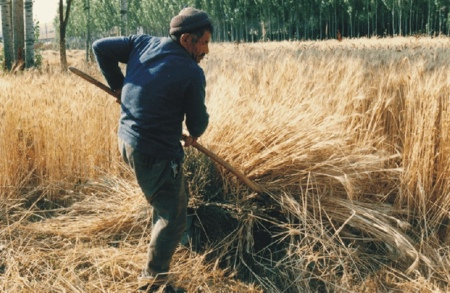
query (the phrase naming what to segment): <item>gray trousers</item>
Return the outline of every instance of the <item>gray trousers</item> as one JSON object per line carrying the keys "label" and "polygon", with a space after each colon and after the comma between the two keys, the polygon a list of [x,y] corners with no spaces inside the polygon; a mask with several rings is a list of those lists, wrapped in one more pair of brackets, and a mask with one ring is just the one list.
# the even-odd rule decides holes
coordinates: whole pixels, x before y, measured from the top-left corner
{"label": "gray trousers", "polygon": [[155,159],[150,156],[137,151],[128,144],[119,139],[119,149],[125,162],[132,168],[135,174],[139,185],[147,200],[153,208],[151,237],[148,249],[148,258],[144,273],[155,276],[156,274],[168,272],[172,257],[183,234],[186,226],[187,200],[181,163],[174,160],[169,160]]}

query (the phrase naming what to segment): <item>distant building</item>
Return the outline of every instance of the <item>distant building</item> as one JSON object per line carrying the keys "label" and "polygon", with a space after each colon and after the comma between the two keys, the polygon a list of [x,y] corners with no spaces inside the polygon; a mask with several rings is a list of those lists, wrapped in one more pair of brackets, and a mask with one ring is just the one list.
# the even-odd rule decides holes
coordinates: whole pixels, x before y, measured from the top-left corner
{"label": "distant building", "polygon": [[39,41],[44,43],[48,42],[52,42],[55,41],[56,37],[56,31],[54,27],[53,23],[43,23],[45,24],[40,24],[40,28]]}

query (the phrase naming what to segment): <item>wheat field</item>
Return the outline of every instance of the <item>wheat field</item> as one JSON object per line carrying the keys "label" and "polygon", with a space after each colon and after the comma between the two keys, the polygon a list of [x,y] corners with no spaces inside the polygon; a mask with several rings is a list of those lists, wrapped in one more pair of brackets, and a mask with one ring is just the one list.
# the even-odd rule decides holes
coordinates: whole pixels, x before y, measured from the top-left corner
{"label": "wheat field", "polygon": [[[399,38],[240,44],[211,44],[209,55],[202,63],[207,79],[207,106],[211,117],[208,129],[199,142],[263,187],[270,200],[265,203],[248,200],[255,193],[232,174],[195,149],[188,149],[185,165],[191,208],[198,216],[208,208],[225,209],[234,217],[215,221],[217,225],[232,226],[230,233],[203,241],[200,248],[179,246],[172,264],[173,281],[190,292],[445,292],[449,290],[450,252],[449,214],[450,200],[450,112],[450,38]],[[130,171],[122,162],[118,154],[116,136],[119,107],[109,95],[73,74],[60,72],[57,51],[43,51],[42,69],[1,75],[0,84],[0,292],[135,292],[140,269],[144,263],[151,222],[151,207],[147,205]],[[95,63],[85,63],[83,51],[68,51],[69,65],[76,67],[104,82]],[[205,214],[200,230],[207,230],[215,222]]]}

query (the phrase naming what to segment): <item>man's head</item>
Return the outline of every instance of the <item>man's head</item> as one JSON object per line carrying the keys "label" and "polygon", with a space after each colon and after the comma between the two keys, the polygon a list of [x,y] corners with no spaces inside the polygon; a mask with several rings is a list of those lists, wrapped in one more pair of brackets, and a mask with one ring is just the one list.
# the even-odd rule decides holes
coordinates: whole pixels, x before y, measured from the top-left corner
{"label": "man's head", "polygon": [[212,24],[206,12],[190,7],[183,9],[177,16],[173,17],[170,23],[170,35],[179,42],[181,46],[185,48],[191,55],[194,60],[198,63],[202,60],[205,55],[209,53],[209,44],[213,30]]}

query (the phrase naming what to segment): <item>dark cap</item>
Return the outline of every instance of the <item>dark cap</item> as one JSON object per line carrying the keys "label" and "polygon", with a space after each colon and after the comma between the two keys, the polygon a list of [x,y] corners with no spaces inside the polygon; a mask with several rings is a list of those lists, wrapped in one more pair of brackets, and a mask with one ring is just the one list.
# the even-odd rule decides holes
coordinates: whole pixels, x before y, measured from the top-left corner
{"label": "dark cap", "polygon": [[206,12],[190,7],[188,7],[181,10],[177,16],[173,17],[170,23],[170,29],[169,33],[172,35],[184,33],[193,31],[201,27],[211,24],[211,22]]}

